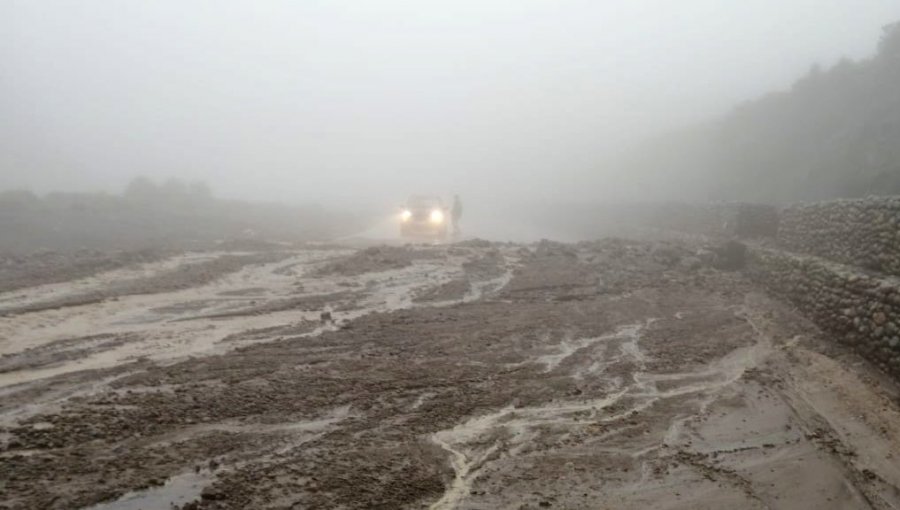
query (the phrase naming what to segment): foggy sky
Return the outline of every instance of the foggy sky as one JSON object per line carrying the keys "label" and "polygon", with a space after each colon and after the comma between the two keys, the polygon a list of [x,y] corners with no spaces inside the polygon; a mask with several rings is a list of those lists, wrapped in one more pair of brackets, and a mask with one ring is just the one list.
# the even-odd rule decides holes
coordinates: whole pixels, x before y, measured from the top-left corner
{"label": "foggy sky", "polygon": [[532,198],[615,194],[603,186],[605,176],[616,171],[608,162],[618,149],[642,137],[727,112],[734,104],[789,85],[817,62],[827,66],[842,57],[863,58],[873,54],[883,25],[900,19],[900,3],[895,0],[603,0],[579,1],[499,0],[244,1],[89,1],[5,0],[0,3],[0,189],[120,191],[134,175],[207,180],[219,196],[292,202],[342,200],[401,200],[410,192],[458,193],[483,199],[493,194]]}

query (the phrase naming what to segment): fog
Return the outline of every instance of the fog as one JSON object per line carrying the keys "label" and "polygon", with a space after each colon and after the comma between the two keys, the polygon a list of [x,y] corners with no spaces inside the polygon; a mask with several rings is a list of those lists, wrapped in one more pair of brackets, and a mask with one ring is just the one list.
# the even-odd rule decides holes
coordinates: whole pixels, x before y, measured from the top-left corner
{"label": "fog", "polygon": [[900,0],[0,0],[0,509],[413,509],[900,509]]}
{"label": "fog", "polygon": [[2,80],[0,84],[0,189],[121,191],[135,175],[208,181],[217,195],[254,200],[330,203],[402,201],[409,192],[459,193],[476,201],[503,198],[526,200],[614,197],[618,150],[661,132],[724,114],[735,104],[773,90],[786,89],[814,63],[830,66],[842,57],[863,58],[874,53],[882,26],[900,17],[900,4],[890,0],[763,0],[748,2],[639,0],[550,2],[546,1],[208,2],[41,1],[5,1],[0,6]]}

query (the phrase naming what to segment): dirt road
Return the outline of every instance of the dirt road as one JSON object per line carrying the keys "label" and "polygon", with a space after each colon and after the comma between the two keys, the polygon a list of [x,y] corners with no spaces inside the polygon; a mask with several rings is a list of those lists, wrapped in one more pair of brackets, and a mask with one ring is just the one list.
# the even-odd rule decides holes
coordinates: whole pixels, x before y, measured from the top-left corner
{"label": "dirt road", "polygon": [[703,267],[690,244],[608,241],[594,243],[515,245],[469,242],[451,246],[385,247],[357,251],[341,248],[185,254],[81,278],[0,293],[0,508],[120,509],[307,508],[537,509],[900,508],[900,408],[896,386],[855,356],[840,348],[787,306],[766,296],[739,274]]}

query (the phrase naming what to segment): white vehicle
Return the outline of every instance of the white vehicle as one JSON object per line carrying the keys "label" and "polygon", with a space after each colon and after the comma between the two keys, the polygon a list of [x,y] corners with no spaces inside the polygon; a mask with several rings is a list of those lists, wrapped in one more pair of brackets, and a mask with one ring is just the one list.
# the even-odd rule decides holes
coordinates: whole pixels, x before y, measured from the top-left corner
{"label": "white vehicle", "polygon": [[435,240],[445,240],[448,235],[449,214],[440,197],[415,195],[409,198],[401,213],[401,236],[407,238],[425,238]]}

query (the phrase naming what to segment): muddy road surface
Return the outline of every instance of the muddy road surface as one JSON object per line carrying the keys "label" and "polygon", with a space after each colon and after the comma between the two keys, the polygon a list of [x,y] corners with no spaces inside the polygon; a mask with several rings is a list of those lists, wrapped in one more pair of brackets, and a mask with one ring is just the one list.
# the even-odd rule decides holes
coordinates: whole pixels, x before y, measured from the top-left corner
{"label": "muddy road surface", "polygon": [[303,508],[536,509],[900,508],[900,413],[896,385],[829,339],[785,304],[768,297],[739,274],[705,267],[690,244],[608,240],[591,243],[514,245],[475,241],[446,246],[289,249],[173,255],[62,281],[22,286],[0,293],[0,508],[185,509]]}

